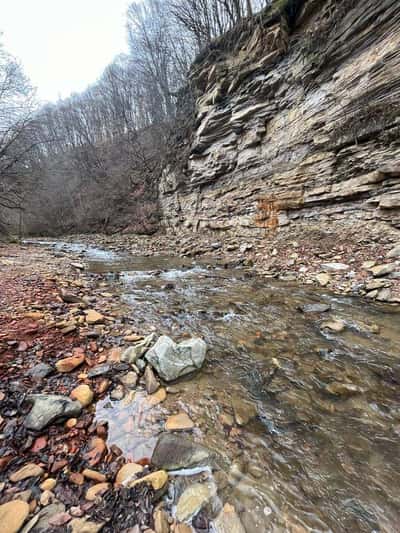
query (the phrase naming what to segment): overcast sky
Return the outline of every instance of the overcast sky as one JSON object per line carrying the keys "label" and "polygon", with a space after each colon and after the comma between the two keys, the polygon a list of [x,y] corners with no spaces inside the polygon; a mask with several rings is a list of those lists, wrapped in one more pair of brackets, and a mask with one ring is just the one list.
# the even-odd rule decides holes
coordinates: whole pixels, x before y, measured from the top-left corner
{"label": "overcast sky", "polygon": [[60,97],[66,97],[72,92],[79,92],[98,78],[108,63],[119,53],[126,51],[125,14],[129,1],[125,0],[0,0],[0,30],[3,34],[2,41],[8,51],[19,58],[26,73],[38,90],[38,96],[43,100],[55,101]]}

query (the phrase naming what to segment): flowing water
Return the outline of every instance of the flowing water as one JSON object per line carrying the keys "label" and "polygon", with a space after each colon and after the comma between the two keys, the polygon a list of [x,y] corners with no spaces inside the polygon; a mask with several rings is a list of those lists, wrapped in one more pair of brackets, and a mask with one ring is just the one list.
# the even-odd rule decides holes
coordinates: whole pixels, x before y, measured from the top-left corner
{"label": "flowing water", "polygon": [[[133,401],[112,402],[108,399],[98,403],[98,416],[109,420],[109,440],[133,458],[150,454],[167,412],[185,408],[196,423],[194,438],[217,452],[221,469],[216,476],[221,498],[235,506],[248,533],[269,532],[400,532],[400,314],[395,308],[365,302],[356,298],[337,296],[323,290],[268,280],[240,270],[226,270],[206,261],[195,265],[177,258],[121,257],[85,250],[89,270],[106,275],[123,302],[135,329],[145,333],[167,334],[177,340],[189,336],[201,336],[209,346],[206,363],[201,371],[174,386],[165,403],[152,410],[147,410],[139,393]],[[242,428],[232,430],[233,405],[251,413],[255,406],[257,416]],[[302,313],[298,308],[311,302],[330,305],[330,310],[323,313]],[[343,320],[346,327],[341,333],[328,332],[321,323],[334,318]]]}

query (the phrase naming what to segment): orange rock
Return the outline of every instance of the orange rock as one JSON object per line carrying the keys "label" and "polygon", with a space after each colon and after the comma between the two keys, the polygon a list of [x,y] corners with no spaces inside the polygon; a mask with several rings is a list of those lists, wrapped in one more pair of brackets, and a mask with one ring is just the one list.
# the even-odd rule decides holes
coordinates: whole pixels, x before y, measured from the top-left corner
{"label": "orange rock", "polygon": [[69,479],[71,482],[79,486],[84,484],[84,476],[80,473],[74,472],[70,474]]}
{"label": "orange rock", "polygon": [[89,501],[94,501],[108,490],[110,486],[109,483],[99,483],[89,488],[86,494],[85,498]]}
{"label": "orange rock", "polygon": [[186,413],[182,412],[182,413],[168,417],[166,424],[166,430],[171,431],[180,431],[193,429],[194,425],[193,421],[189,417]]}
{"label": "orange rock", "polygon": [[76,418],[72,418],[66,421],[65,426],[69,429],[71,429],[76,426],[77,422],[77,420]]}
{"label": "orange rock", "polygon": [[166,389],[164,388],[160,388],[157,392],[153,394],[148,397],[148,401],[150,405],[155,406],[163,402],[167,397]]}
{"label": "orange rock", "polygon": [[126,463],[118,472],[115,481],[115,483],[117,486],[129,481],[135,477],[139,473],[143,472],[143,466],[135,463]]}
{"label": "orange rock", "polygon": [[92,325],[97,324],[104,322],[104,316],[96,311],[94,310],[87,310],[89,311],[85,311],[86,317],[86,321],[87,323]]}
{"label": "orange rock", "polygon": [[84,407],[88,406],[92,403],[94,396],[92,389],[87,385],[83,384],[78,386],[74,389],[73,390],[70,395],[71,399],[76,400],[78,400],[80,404]]}
{"label": "orange rock", "polygon": [[85,478],[90,479],[99,483],[103,483],[106,482],[106,476],[103,474],[94,470],[88,469],[84,469],[82,473]]}
{"label": "orange rock", "polygon": [[67,373],[72,371],[83,363],[86,357],[82,354],[78,355],[74,355],[70,357],[59,360],[56,364],[56,367],[58,371],[63,373]]}

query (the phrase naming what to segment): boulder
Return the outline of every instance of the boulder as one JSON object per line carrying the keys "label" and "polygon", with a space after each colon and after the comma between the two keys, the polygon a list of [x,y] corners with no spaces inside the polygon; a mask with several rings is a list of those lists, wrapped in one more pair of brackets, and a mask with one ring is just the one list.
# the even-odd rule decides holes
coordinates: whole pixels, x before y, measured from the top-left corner
{"label": "boulder", "polygon": [[213,457],[211,452],[206,448],[193,442],[191,439],[170,433],[163,433],[158,440],[151,459],[151,464],[158,468],[169,471],[198,466],[204,466],[210,463]]}
{"label": "boulder", "polygon": [[30,412],[26,418],[24,424],[26,428],[37,431],[41,431],[50,424],[64,421],[65,419],[77,417],[81,414],[82,408],[81,404],[77,401],[73,401],[67,397],[59,395],[54,395],[37,394],[28,396],[27,401],[33,403],[33,406]]}
{"label": "boulder", "polygon": [[167,381],[173,381],[200,368],[205,359],[207,348],[206,343],[201,339],[195,338],[176,344],[169,336],[161,336],[156,343],[147,353],[145,357],[157,372],[161,378]]}

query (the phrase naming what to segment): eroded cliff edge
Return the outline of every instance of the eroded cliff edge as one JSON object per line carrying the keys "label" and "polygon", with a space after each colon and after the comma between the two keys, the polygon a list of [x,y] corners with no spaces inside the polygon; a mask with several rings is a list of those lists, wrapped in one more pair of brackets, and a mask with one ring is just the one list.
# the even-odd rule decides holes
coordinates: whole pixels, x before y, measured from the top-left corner
{"label": "eroded cliff edge", "polygon": [[276,0],[265,13],[226,36],[194,64],[191,74],[191,85],[196,98],[193,134],[188,151],[189,156],[182,166],[172,165],[164,171],[159,188],[165,226],[176,234],[182,230],[227,232],[251,238],[285,227],[292,228],[311,224],[352,225],[357,221],[378,223],[389,230],[400,227],[400,14],[398,0],[305,0]]}

